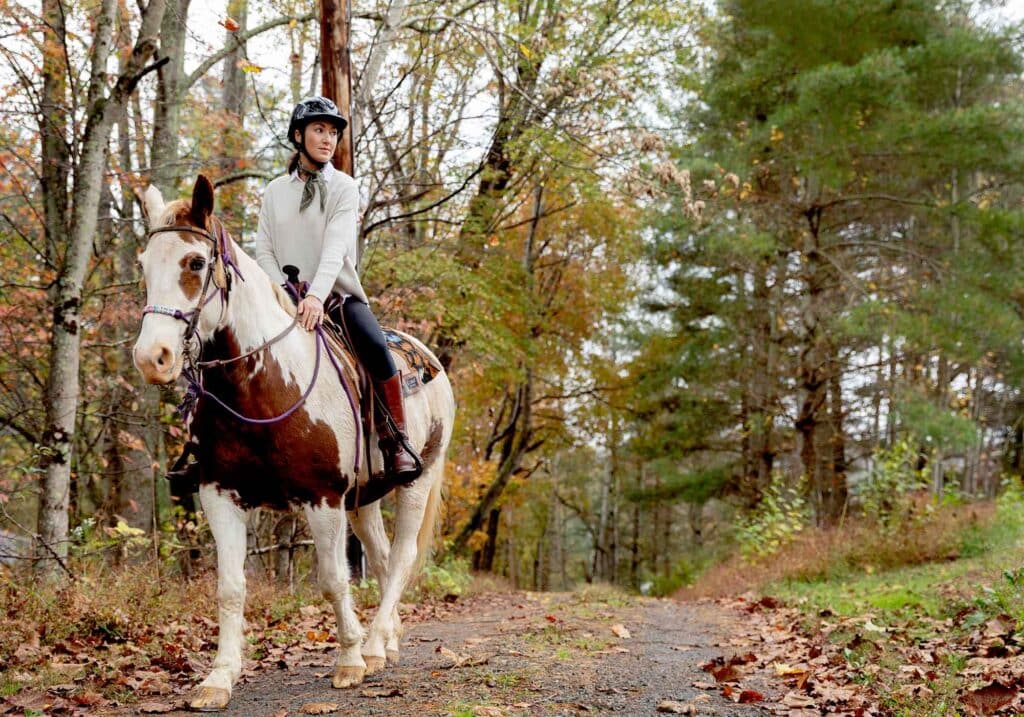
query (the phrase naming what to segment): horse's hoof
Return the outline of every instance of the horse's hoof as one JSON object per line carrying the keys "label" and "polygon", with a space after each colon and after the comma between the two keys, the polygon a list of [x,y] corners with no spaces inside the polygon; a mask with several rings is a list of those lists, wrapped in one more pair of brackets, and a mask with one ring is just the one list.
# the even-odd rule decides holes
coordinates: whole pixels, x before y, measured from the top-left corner
{"label": "horse's hoof", "polygon": [[363,655],[366,666],[366,674],[370,675],[383,670],[386,664],[386,660],[384,657],[376,656],[369,656]]}
{"label": "horse's hoof", "polygon": [[399,651],[397,650],[392,650],[388,649],[390,650],[386,650],[386,660],[387,664],[394,665],[398,665],[400,660]]}
{"label": "horse's hoof", "polygon": [[362,683],[364,676],[369,673],[366,668],[359,666],[336,666],[333,676],[332,683],[334,688],[342,689],[356,686]]}
{"label": "horse's hoof", "polygon": [[219,711],[225,709],[230,701],[231,695],[230,691],[222,688],[205,686],[207,687],[199,687],[189,703],[189,709],[196,711]]}

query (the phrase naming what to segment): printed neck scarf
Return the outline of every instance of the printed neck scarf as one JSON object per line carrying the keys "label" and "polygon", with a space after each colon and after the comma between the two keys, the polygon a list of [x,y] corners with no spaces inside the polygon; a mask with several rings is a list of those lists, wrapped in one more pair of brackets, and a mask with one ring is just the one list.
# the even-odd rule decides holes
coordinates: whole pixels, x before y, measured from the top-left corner
{"label": "printed neck scarf", "polygon": [[320,204],[320,211],[325,212],[326,194],[326,183],[321,170],[311,172],[299,166],[298,170],[300,179],[304,180],[304,186],[300,203],[300,212],[305,210],[312,203],[315,193],[319,190]]}

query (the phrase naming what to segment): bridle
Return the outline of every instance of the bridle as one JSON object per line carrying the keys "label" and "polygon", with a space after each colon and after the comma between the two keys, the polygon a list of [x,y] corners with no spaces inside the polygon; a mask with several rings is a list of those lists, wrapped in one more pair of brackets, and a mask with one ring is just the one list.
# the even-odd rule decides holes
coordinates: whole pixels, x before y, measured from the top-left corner
{"label": "bridle", "polygon": [[[186,425],[201,397],[208,397],[237,419],[246,423],[264,425],[277,423],[289,417],[303,405],[316,384],[321,362],[322,345],[327,342],[321,327],[316,327],[316,354],[314,370],[309,385],[294,404],[281,414],[270,418],[254,418],[246,416],[233,409],[222,399],[206,390],[203,384],[203,370],[231,364],[260,352],[281,340],[297,326],[297,315],[283,331],[256,347],[240,355],[225,359],[202,361],[190,351],[200,314],[214,297],[221,296],[222,312],[227,306],[232,285],[232,275],[236,274],[241,281],[245,280],[233,259],[229,249],[231,239],[222,222],[215,217],[210,217],[216,228],[215,234],[191,225],[172,225],[154,228],[148,232],[148,237],[167,232],[183,232],[198,236],[209,242],[213,249],[213,260],[208,267],[198,302],[193,309],[184,311],[178,308],[154,304],[145,306],[142,312],[143,317],[152,313],[170,316],[187,324],[183,339],[183,355],[184,365],[181,374],[188,384],[188,389],[178,408]],[[356,433],[355,472],[359,473],[361,427],[358,412],[342,368],[328,348],[327,354],[339,376],[355,419]],[[212,282],[219,291],[208,293]]]}
{"label": "bridle", "polygon": [[[213,260],[207,270],[197,306],[188,311],[161,305],[146,305],[142,312],[143,317],[151,313],[166,315],[187,322],[187,327],[183,339],[186,361],[196,364],[188,348],[195,333],[200,314],[207,304],[217,296],[221,297],[222,308],[226,307],[230,292],[233,272],[244,282],[244,278],[231,257],[229,249],[230,237],[221,221],[214,219],[219,230],[216,237],[203,229],[189,225],[172,225],[155,228],[148,232],[148,239],[159,233],[187,233],[199,236],[209,242],[213,249]],[[217,273],[224,277],[223,282],[218,282],[218,292],[207,294],[212,280]]]}

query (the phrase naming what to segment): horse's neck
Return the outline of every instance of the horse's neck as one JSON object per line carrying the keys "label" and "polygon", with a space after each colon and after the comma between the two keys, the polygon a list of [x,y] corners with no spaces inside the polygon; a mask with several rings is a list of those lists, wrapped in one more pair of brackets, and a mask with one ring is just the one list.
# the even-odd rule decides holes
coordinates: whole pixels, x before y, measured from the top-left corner
{"label": "horse's neck", "polygon": [[236,260],[239,271],[245,280],[237,276],[233,278],[224,325],[231,331],[240,353],[258,348],[288,328],[294,320],[279,304],[270,279],[254,260],[236,247]]}

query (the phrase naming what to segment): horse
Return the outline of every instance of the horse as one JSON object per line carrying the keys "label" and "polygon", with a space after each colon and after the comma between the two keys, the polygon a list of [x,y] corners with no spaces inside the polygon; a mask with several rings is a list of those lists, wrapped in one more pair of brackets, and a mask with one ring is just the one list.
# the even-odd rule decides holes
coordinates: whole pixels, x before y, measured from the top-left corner
{"label": "horse", "polygon": [[[186,374],[196,401],[189,426],[200,458],[199,497],[216,543],[219,627],[218,650],[210,672],[190,696],[191,709],[214,712],[227,706],[242,668],[247,513],[256,508],[303,509],[313,537],[321,592],[334,608],[339,643],[331,682],[335,688],[351,688],[398,657],[401,626],[397,604],[413,573],[420,568],[432,544],[441,498],[444,458],[452,433],[455,405],[450,383],[436,358],[417,340],[404,337],[435,362],[439,373],[406,398],[408,440],[422,457],[423,472],[416,480],[394,489],[397,507],[393,543],[388,543],[371,465],[383,466],[375,441],[361,441],[374,447],[369,455],[360,456],[361,421],[344,377],[354,371],[352,364],[328,367],[323,329],[307,332],[296,324],[294,302],[228,234],[214,212],[214,189],[208,179],[200,174],[190,198],[165,203],[158,189],[150,186],[141,197],[149,227],[149,240],[139,257],[148,296],[132,358],[148,384],[170,384]],[[382,591],[379,609],[365,636],[352,606],[345,543],[347,521],[364,546],[371,573]],[[361,489],[372,502],[362,506],[352,498]]]}

